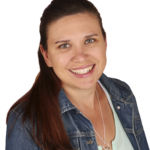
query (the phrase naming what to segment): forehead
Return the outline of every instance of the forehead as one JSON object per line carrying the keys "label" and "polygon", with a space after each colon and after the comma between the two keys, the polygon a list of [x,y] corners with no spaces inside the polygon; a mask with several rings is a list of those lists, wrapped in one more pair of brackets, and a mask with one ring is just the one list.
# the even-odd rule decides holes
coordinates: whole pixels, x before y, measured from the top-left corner
{"label": "forehead", "polygon": [[48,40],[57,40],[63,38],[61,39],[68,38],[73,38],[79,36],[85,36],[85,34],[89,34],[94,33],[101,34],[97,32],[101,32],[99,21],[95,15],[87,13],[83,13],[81,14],[77,14],[64,17],[54,22],[48,26]]}

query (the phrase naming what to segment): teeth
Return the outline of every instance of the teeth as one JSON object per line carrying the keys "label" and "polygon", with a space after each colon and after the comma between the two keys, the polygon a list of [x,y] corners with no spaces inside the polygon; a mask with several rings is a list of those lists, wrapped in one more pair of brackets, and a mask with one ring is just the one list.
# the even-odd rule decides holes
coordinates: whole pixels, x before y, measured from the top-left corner
{"label": "teeth", "polygon": [[89,67],[83,69],[71,70],[73,73],[80,74],[85,74],[89,72],[93,67],[93,65]]}

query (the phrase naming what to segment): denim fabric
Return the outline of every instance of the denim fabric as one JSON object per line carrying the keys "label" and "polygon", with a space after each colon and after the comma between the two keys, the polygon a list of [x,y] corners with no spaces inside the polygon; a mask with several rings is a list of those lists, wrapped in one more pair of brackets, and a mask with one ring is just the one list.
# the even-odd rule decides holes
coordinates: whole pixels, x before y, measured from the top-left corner
{"label": "denim fabric", "polygon": [[[140,116],[136,102],[135,98],[130,88],[126,83],[121,81],[117,79],[109,78],[103,73],[99,80],[107,90],[111,98],[113,105],[118,116],[132,145],[135,150],[149,150],[148,145],[143,128]],[[77,150],[98,150],[96,139],[92,123],[68,100],[63,89],[60,90],[59,97],[59,102],[62,120],[67,133],[73,148]],[[18,118],[8,139],[8,132],[14,120],[19,113],[14,109],[9,116],[7,127],[6,144],[6,150],[41,150],[34,142],[31,135],[31,128],[28,121],[24,122],[26,123],[23,129],[22,122],[22,113]],[[116,108],[120,105],[120,109]]]}

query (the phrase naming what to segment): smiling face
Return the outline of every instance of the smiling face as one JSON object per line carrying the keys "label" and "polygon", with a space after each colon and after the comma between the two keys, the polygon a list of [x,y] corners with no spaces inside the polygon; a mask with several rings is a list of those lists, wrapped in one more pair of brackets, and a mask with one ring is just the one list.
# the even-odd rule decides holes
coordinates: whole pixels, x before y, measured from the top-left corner
{"label": "smiling face", "polygon": [[47,37],[48,35],[47,44],[48,49],[45,52],[41,45],[40,48],[46,63],[49,67],[53,67],[54,71],[58,77],[62,82],[62,88],[84,89],[88,89],[93,87],[103,72],[105,68],[106,62],[106,50],[107,44],[103,37],[98,19],[93,14],[85,13],[77,14],[64,17],[56,21],[49,25],[48,30]]}

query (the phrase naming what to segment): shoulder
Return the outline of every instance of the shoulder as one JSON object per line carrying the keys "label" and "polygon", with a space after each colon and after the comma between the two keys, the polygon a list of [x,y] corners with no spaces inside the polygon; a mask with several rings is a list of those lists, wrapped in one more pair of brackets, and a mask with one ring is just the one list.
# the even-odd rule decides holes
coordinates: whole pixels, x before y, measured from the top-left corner
{"label": "shoulder", "polygon": [[99,80],[101,81],[104,86],[105,86],[107,90],[111,92],[111,91],[120,92],[118,91],[123,90],[124,92],[131,93],[133,92],[133,87],[130,83],[125,80],[115,77],[110,77],[112,76],[105,73],[103,73]]}
{"label": "shoulder", "polygon": [[26,102],[21,102],[21,103],[17,105],[11,109],[8,115],[8,124],[10,119],[11,120],[13,119],[11,118],[18,120],[23,121],[24,110],[26,105]]}
{"label": "shoulder", "polygon": [[10,130],[8,131],[15,129],[16,127],[18,128],[22,128],[22,127],[27,130],[30,131],[31,129],[31,127],[29,123],[29,119],[27,119],[23,121],[24,112],[26,104],[25,102],[21,102],[21,103],[11,109],[8,115],[7,126],[7,130]]}
{"label": "shoulder", "polygon": [[32,130],[29,119],[26,119],[23,123],[23,117],[24,113],[25,103],[20,103],[20,104],[13,108],[9,113],[7,124],[6,139],[6,150],[13,150],[20,149],[24,150],[29,149],[39,150],[40,149],[39,147],[34,141],[32,134]]}
{"label": "shoulder", "polygon": [[126,82],[116,78],[113,78],[109,77],[109,78],[116,86],[120,86],[125,88],[126,89],[131,91],[131,88],[130,87]]}

